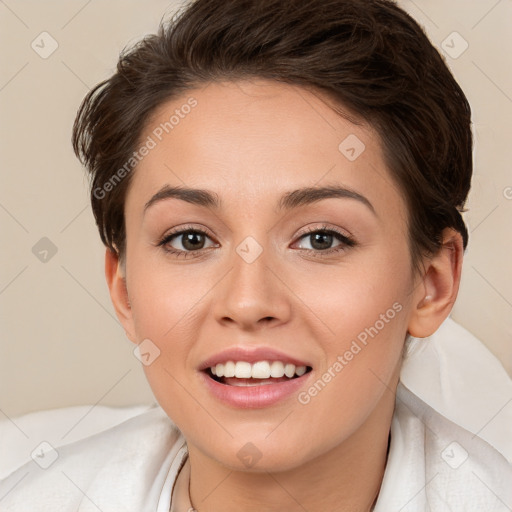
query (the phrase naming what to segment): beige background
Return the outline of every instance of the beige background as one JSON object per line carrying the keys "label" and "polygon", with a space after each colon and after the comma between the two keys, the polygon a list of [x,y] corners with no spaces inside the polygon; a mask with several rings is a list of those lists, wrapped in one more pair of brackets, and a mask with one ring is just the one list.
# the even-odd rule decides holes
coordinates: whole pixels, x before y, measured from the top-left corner
{"label": "beige background", "polygon": [[[0,266],[0,417],[13,417],[30,411],[81,404],[126,405],[154,402],[139,363],[114,314],[103,277],[103,251],[88,202],[87,180],[72,152],[70,141],[71,127],[78,105],[89,88],[112,73],[120,49],[155,30],[161,17],[175,7],[167,1],[38,1],[6,0],[0,2],[0,48],[2,64],[0,72],[0,223],[2,246]],[[510,264],[512,211],[512,142],[512,108],[511,39],[512,1],[496,0],[405,0],[398,2],[424,26],[435,45],[446,49],[448,62],[472,104],[476,143],[474,180],[466,217],[472,235],[466,256],[461,291],[452,317],[483,341],[512,375],[512,273]],[[43,236],[51,240],[58,252],[42,263],[32,251]],[[41,52],[51,49],[49,36],[38,36],[46,30],[59,46],[46,60],[31,48],[33,40]],[[459,56],[467,41],[468,48]]]}

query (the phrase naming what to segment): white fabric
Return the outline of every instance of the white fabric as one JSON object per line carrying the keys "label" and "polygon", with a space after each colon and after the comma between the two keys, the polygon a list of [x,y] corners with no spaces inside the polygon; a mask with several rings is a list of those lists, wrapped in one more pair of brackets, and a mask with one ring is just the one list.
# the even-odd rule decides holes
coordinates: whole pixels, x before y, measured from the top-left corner
{"label": "white fabric", "polygon": [[32,460],[30,454],[41,441],[46,441],[56,448],[72,443],[110,428],[130,418],[148,410],[152,406],[146,405],[127,407],[110,407],[99,405],[76,406],[32,412],[11,420],[0,421],[0,479],[6,477],[16,468]]}
{"label": "white fabric", "polygon": [[[448,318],[443,325],[429,340],[410,340],[408,353],[403,364],[391,429],[390,452],[375,512],[503,512],[512,510],[512,382],[497,359],[475,337]],[[46,470],[31,460],[0,481],[0,512],[45,511],[168,512],[174,483],[187,454],[185,439],[159,406],[155,406],[119,424],[85,438],[57,448],[58,459]],[[12,445],[8,435],[0,444],[2,450]],[[31,418],[37,432],[37,413]],[[0,435],[8,431],[0,421]]]}
{"label": "white fabric", "polygon": [[408,355],[401,369],[401,381],[411,391],[443,416],[482,438],[497,449],[512,463],[512,381],[500,363],[479,340],[449,317],[432,337],[424,339],[411,338],[408,347]]}

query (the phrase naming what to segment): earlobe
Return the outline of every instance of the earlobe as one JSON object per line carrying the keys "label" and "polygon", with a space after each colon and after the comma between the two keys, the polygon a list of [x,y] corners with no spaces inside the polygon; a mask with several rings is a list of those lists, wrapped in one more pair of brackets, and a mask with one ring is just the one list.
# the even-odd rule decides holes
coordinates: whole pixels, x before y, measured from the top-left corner
{"label": "earlobe", "polygon": [[121,263],[117,254],[107,248],[105,256],[105,275],[111,299],[117,316],[122,325],[125,330],[127,336],[132,342],[136,343],[136,339],[134,335],[133,320],[131,306],[128,295],[125,278]]}
{"label": "earlobe", "polygon": [[462,266],[463,252],[463,246],[461,234],[450,228],[446,228],[443,233],[443,245],[436,254],[428,259],[425,265],[425,271],[418,286],[416,286],[408,329],[408,333],[412,336],[420,338],[427,337],[433,334],[450,313],[458,293]]}

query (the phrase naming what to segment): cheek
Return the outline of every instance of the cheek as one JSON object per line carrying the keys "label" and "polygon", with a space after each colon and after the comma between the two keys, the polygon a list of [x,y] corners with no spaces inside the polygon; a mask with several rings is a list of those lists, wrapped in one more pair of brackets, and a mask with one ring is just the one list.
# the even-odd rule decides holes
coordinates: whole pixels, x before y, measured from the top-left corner
{"label": "cheek", "polygon": [[371,402],[378,393],[382,392],[384,384],[391,381],[402,352],[407,329],[410,306],[410,291],[413,283],[409,268],[408,252],[404,255],[381,252],[380,257],[359,266],[351,266],[336,273],[330,271],[315,274],[314,287],[309,282],[295,283],[302,288],[297,293],[317,318],[324,336],[316,338],[321,342],[325,358],[324,365],[319,372],[325,379],[336,384],[329,386],[333,394],[328,398],[342,403],[344,407],[356,411],[363,397]]}
{"label": "cheek", "polygon": [[328,327],[324,329],[327,334],[316,340],[322,343],[325,360],[317,370],[315,379],[299,398],[302,408],[300,413],[309,424],[306,436],[311,435],[311,443],[318,443],[314,433],[322,430],[327,440],[323,449],[342,441],[352,434],[365,420],[381,400],[389,398],[397,377],[408,321],[408,278],[395,279],[384,276],[376,269],[377,278],[367,272],[363,273],[352,272],[343,278],[343,282],[335,283],[325,280],[323,289],[326,293],[311,295],[311,301],[317,300],[311,307]]}
{"label": "cheek", "polygon": [[192,279],[177,270],[165,265],[149,265],[137,264],[137,259],[133,258],[132,272],[130,276],[129,291],[135,332],[138,341],[150,340],[158,356],[149,364],[142,365],[146,378],[157,400],[164,408],[173,421],[186,431],[186,426],[200,413],[195,409],[188,393],[190,376],[194,370],[189,362],[190,352],[199,335],[199,329],[203,319],[198,317],[200,299],[206,293],[204,280]]}
{"label": "cheek", "polygon": [[148,381],[158,401],[163,404],[173,395],[178,402],[183,393],[180,383],[184,384],[187,376],[193,369],[189,363],[189,354],[199,335],[199,330],[204,319],[199,317],[201,310],[201,300],[208,292],[208,280],[194,278],[189,274],[194,271],[180,271],[179,265],[172,267],[161,263],[159,265],[148,263],[148,259],[132,254],[131,265],[127,270],[129,295],[136,338],[139,343],[143,340],[149,340],[158,356],[151,363],[143,367]]}
{"label": "cheek", "polygon": [[392,329],[402,329],[405,324],[405,311],[413,283],[409,268],[408,254],[405,250],[400,252],[382,250],[369,251],[365,254],[356,254],[337,266],[327,266],[317,269],[313,272],[303,272],[303,278],[294,278],[293,289],[297,294],[325,326],[326,333],[330,335],[332,340],[346,340],[353,339],[375,324],[382,333],[391,333]]}
{"label": "cheek", "polygon": [[127,269],[128,282],[127,282],[129,298],[132,306],[132,312],[136,333],[139,339],[150,338],[169,340],[180,338],[186,326],[187,332],[193,325],[191,318],[195,315],[195,310],[208,289],[208,279],[198,267],[191,266],[169,265],[161,259],[148,257],[142,253],[138,254],[134,251]]}

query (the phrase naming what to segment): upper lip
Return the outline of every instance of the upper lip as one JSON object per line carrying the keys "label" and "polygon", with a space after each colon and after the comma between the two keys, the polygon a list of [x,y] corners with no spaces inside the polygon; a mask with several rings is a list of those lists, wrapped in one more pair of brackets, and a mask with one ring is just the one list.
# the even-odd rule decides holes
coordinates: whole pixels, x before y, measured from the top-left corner
{"label": "upper lip", "polygon": [[262,347],[250,348],[246,346],[235,346],[224,350],[204,360],[199,366],[199,370],[205,370],[218,364],[222,364],[228,361],[245,361],[251,363],[255,363],[259,361],[280,361],[284,363],[290,363],[296,366],[311,366],[310,364],[271,347]]}

